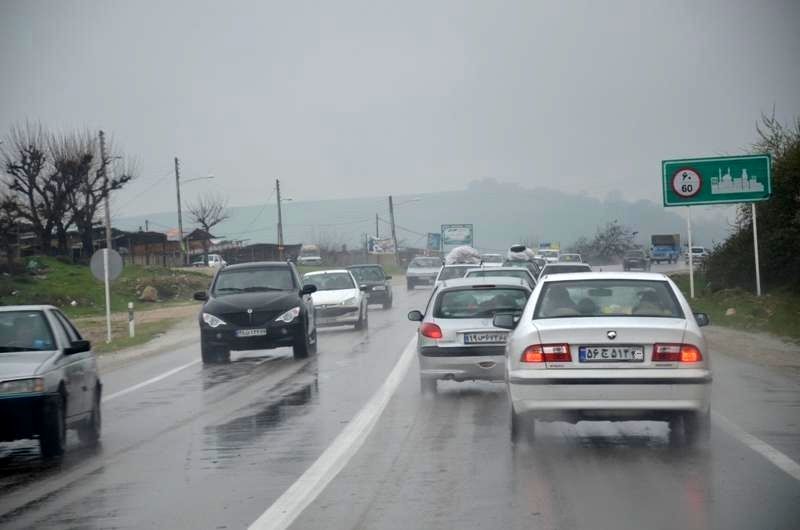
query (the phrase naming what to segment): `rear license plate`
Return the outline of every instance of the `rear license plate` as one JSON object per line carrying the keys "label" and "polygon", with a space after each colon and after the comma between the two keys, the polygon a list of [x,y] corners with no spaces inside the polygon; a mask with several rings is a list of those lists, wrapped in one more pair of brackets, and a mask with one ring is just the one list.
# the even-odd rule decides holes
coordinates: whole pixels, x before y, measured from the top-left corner
{"label": "rear license plate", "polygon": [[579,362],[644,362],[644,346],[627,346],[623,345],[621,346],[579,346]]}
{"label": "rear license plate", "polygon": [[464,333],[464,344],[505,344],[507,339],[507,333],[493,332],[482,332],[478,333]]}
{"label": "rear license plate", "polygon": [[244,329],[236,330],[235,335],[239,338],[251,337],[262,336],[267,336],[267,329]]}
{"label": "rear license plate", "polygon": [[375,286],[371,289],[374,291],[383,291],[385,290],[385,286],[379,285],[380,286]]}

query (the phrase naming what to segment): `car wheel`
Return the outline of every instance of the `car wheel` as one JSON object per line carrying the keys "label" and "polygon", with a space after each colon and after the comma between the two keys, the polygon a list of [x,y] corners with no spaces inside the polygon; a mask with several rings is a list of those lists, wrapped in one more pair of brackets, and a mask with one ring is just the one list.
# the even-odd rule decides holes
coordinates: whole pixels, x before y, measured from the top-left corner
{"label": "car wheel", "polygon": [[293,357],[296,359],[304,359],[308,357],[310,350],[309,338],[307,334],[303,328],[300,333],[295,336],[293,347]]}
{"label": "car wheel", "polygon": [[705,446],[710,442],[711,425],[710,410],[700,412],[692,412],[686,413],[683,417],[684,435],[688,446],[699,447]]}
{"label": "car wheel", "polygon": [[413,290],[415,286],[414,282],[410,279],[407,279],[407,289],[409,290]]}
{"label": "car wheel", "polygon": [[310,339],[309,340],[309,353],[312,354],[316,354],[318,350],[318,337],[316,328],[315,328],[311,335]]}
{"label": "car wheel", "polygon": [[437,380],[434,378],[430,378],[420,375],[420,383],[421,393],[426,396],[431,396],[437,394]]}
{"label": "car wheel", "polygon": [[58,395],[45,410],[40,438],[40,449],[42,457],[46,459],[60,457],[64,452],[66,444],[66,427],[64,413],[64,401],[62,396]]}
{"label": "car wheel", "polygon": [[393,304],[393,300],[391,297],[384,301],[383,306],[382,306],[384,310],[391,309]]}
{"label": "car wheel", "polygon": [[512,405],[511,410],[510,434],[512,443],[517,444],[524,441],[530,444],[534,443],[535,433],[535,419],[525,417],[516,412]]}
{"label": "car wheel", "polygon": [[368,325],[367,318],[367,313],[366,309],[359,312],[359,317],[357,321],[353,327],[357,330],[361,330],[366,329]]}
{"label": "car wheel", "polygon": [[201,338],[201,356],[204,364],[219,363],[225,363],[230,362],[230,350],[222,346],[213,346]]}
{"label": "car wheel", "polygon": [[87,446],[94,446],[98,444],[100,439],[102,423],[101,402],[101,387],[97,384],[93,398],[93,407],[89,419],[78,428],[78,433],[81,443]]}

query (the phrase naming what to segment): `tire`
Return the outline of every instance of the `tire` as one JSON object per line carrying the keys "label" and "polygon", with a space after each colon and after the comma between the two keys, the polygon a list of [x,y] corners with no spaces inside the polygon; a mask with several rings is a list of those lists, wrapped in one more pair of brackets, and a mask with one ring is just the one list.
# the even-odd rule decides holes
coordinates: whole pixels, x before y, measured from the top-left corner
{"label": "tire", "polygon": [[427,396],[431,396],[436,395],[437,391],[437,380],[433,378],[428,378],[420,375],[420,386],[422,395]]}
{"label": "tire", "polygon": [[354,328],[357,330],[363,330],[368,328],[368,310],[366,306],[361,313],[360,311],[359,320],[355,323]]}
{"label": "tire", "polygon": [[384,310],[386,310],[391,309],[393,304],[393,300],[392,298],[388,298],[383,304],[382,306]]}
{"label": "tire", "polygon": [[303,328],[300,335],[295,337],[295,340],[293,346],[293,355],[294,359],[304,359],[309,356],[310,350],[309,338],[303,326]]}
{"label": "tire", "polygon": [[48,459],[57,458],[63,455],[66,445],[66,426],[64,414],[65,406],[63,397],[59,395],[58,397],[54,398],[52,403],[46,408],[43,420],[42,431],[39,439],[41,455],[44,459]]}
{"label": "tire", "polygon": [[225,363],[230,362],[230,350],[220,347],[213,346],[205,341],[201,339],[201,356],[204,364],[219,363]]}
{"label": "tire", "polygon": [[415,284],[413,280],[409,279],[407,279],[407,289],[409,290],[413,290],[415,286]]}
{"label": "tire", "polygon": [[529,444],[533,444],[535,437],[535,420],[532,418],[527,418],[515,412],[515,411],[512,405],[511,410],[510,434],[512,444],[518,444],[521,442],[526,442]]}
{"label": "tire", "polygon": [[679,447],[681,442],[681,436],[683,432],[683,425],[682,416],[679,414],[675,414],[670,417],[668,421],[669,433],[668,437],[669,439],[669,445],[672,447]]}
{"label": "tire", "polygon": [[309,347],[308,349],[310,354],[316,354],[318,350],[318,338],[317,331],[315,328],[310,338],[314,338],[312,343],[309,339]]}
{"label": "tire", "polygon": [[90,417],[87,421],[78,428],[78,435],[80,440],[83,445],[93,447],[99,443],[101,435],[102,421],[101,398],[101,388],[98,384],[95,389],[93,400],[93,406]]}
{"label": "tire", "polygon": [[690,412],[683,415],[683,423],[684,435],[687,445],[693,447],[704,447],[708,445],[710,441],[711,425],[710,410],[702,412]]}

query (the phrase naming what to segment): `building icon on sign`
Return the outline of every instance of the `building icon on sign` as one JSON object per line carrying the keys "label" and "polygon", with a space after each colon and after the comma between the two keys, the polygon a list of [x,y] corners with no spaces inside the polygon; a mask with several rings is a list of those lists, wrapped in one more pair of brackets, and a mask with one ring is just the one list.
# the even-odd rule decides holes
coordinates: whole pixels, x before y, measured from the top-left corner
{"label": "building icon on sign", "polygon": [[732,177],[729,167],[724,175],[722,172],[722,168],[718,168],[718,177],[711,177],[711,195],[722,194],[751,193],[756,192],[764,192],[765,188],[763,184],[759,182],[756,176],[749,176],[746,169],[742,169],[741,176],[737,178]]}

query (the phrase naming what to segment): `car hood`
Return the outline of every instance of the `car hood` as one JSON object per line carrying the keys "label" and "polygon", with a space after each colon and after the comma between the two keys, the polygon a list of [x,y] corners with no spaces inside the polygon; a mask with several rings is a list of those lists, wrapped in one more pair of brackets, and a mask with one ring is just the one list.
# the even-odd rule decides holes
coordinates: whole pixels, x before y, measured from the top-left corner
{"label": "car hood", "polygon": [[341,290],[330,290],[318,291],[312,294],[312,299],[315,306],[339,304],[353,297],[357,297],[360,291],[357,289],[343,289]]}
{"label": "car hood", "polygon": [[42,365],[56,353],[55,351],[31,351],[27,352],[0,353],[0,380],[12,379],[37,375]]}
{"label": "car hood", "polygon": [[432,268],[408,268],[407,274],[429,274],[434,275],[438,273],[441,267],[434,267]]}
{"label": "car hood", "polygon": [[300,301],[298,293],[294,291],[272,291],[268,292],[263,292],[228,294],[210,299],[204,306],[203,311],[214,314],[223,314],[251,309],[255,311],[265,311],[287,309],[300,305]]}

